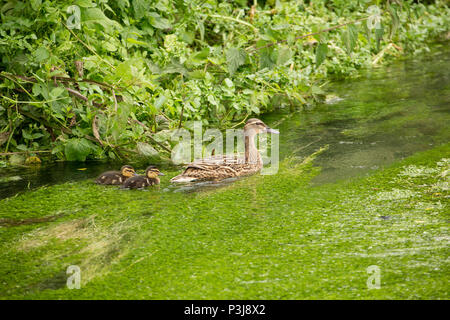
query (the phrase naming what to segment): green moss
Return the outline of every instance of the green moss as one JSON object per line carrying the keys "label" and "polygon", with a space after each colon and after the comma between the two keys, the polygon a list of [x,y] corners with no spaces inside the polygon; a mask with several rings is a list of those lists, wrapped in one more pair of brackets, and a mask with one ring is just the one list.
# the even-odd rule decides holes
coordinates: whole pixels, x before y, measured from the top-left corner
{"label": "green moss", "polygon": [[[371,176],[333,184],[312,186],[309,181],[321,171],[309,162],[299,164],[290,158],[283,161],[278,175],[269,176],[253,176],[225,186],[194,192],[177,192],[169,187],[168,179],[177,172],[170,172],[159,188],[142,191],[121,191],[114,187],[98,186],[89,181],[51,186],[1,201],[0,206],[9,210],[0,214],[2,218],[20,219],[65,214],[54,221],[16,226],[1,227],[0,284],[2,298],[98,299],[103,298],[196,299],[330,299],[341,298],[364,299],[372,298],[395,299],[448,299],[448,220],[448,178],[445,174],[450,154],[450,145],[447,144],[413,156]],[[70,290],[65,287],[65,269],[72,264],[80,265],[82,272],[82,289]],[[381,289],[368,290],[366,282],[369,275],[366,270],[369,265],[378,265],[381,271]]]}

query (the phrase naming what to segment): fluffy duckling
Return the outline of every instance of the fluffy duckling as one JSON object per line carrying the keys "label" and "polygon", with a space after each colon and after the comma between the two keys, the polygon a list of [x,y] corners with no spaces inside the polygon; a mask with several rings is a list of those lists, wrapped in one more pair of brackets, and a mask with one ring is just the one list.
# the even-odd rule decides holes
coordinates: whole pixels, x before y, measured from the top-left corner
{"label": "fluffy duckling", "polygon": [[97,184],[110,185],[120,185],[124,183],[127,179],[136,175],[135,171],[133,167],[129,165],[123,165],[120,171],[108,171],[101,174],[95,181]]}
{"label": "fluffy duckling", "polygon": [[154,166],[150,166],[146,169],[145,174],[145,176],[140,176],[138,175],[130,178],[126,180],[122,186],[122,188],[126,188],[133,189],[143,188],[154,185],[158,185],[160,182],[160,178],[159,180],[158,176],[164,176],[164,174],[160,172],[158,168]]}

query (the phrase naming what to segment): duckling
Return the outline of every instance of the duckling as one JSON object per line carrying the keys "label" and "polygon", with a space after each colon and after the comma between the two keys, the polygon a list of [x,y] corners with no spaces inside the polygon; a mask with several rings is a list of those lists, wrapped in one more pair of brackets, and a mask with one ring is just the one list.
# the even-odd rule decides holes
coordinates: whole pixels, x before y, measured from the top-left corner
{"label": "duckling", "polygon": [[165,175],[161,172],[160,172],[158,168],[154,166],[150,166],[146,169],[145,176],[140,176],[138,175],[130,178],[126,180],[122,186],[123,189],[127,188],[132,189],[144,188],[150,186],[154,185],[158,185],[160,182],[160,178],[159,180],[158,176],[163,176]]}
{"label": "duckling", "polygon": [[136,175],[135,171],[133,167],[129,165],[123,165],[120,171],[108,171],[101,174],[95,181],[97,184],[110,185],[120,185],[124,183],[127,179],[135,175]]}

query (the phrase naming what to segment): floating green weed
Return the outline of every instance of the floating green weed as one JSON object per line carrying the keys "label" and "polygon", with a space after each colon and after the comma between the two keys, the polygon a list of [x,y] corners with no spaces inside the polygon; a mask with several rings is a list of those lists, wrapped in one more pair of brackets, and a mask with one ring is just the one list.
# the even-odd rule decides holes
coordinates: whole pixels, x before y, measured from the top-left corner
{"label": "floating green weed", "polygon": [[[30,217],[45,217],[64,212],[64,216],[48,222],[0,227],[0,291],[2,298],[42,298],[61,299],[84,298],[215,299],[312,299],[319,298],[448,299],[448,206],[448,191],[436,193],[432,186],[443,179],[439,172],[444,171],[443,157],[449,157],[449,144],[419,154],[369,177],[311,187],[310,181],[320,170],[307,161],[288,159],[281,163],[279,174],[271,176],[256,175],[220,187],[194,192],[176,192],[165,179],[160,187],[143,191],[122,191],[115,187],[98,186],[89,181],[51,186],[1,201],[0,205],[9,209],[0,216],[15,219]],[[79,265],[82,273],[82,288],[70,291],[65,285],[65,270],[70,265]],[[378,265],[381,271],[381,289],[368,290],[366,283],[369,265]],[[413,178],[400,174],[412,166],[440,171],[429,175],[420,175]],[[178,172],[168,172],[168,179]]]}

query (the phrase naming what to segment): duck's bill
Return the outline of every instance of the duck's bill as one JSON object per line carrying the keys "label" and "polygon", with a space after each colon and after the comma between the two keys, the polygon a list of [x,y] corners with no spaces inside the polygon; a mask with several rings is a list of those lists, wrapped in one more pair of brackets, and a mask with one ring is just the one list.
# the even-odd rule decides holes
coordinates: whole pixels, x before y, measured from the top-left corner
{"label": "duck's bill", "polygon": [[161,172],[159,172],[158,175],[161,176],[165,176],[165,174]]}
{"label": "duck's bill", "polygon": [[266,131],[264,131],[268,133],[279,134],[280,132],[278,130],[270,128],[266,128]]}
{"label": "duck's bill", "polygon": [[136,176],[137,176],[139,175],[135,172],[131,175]]}

